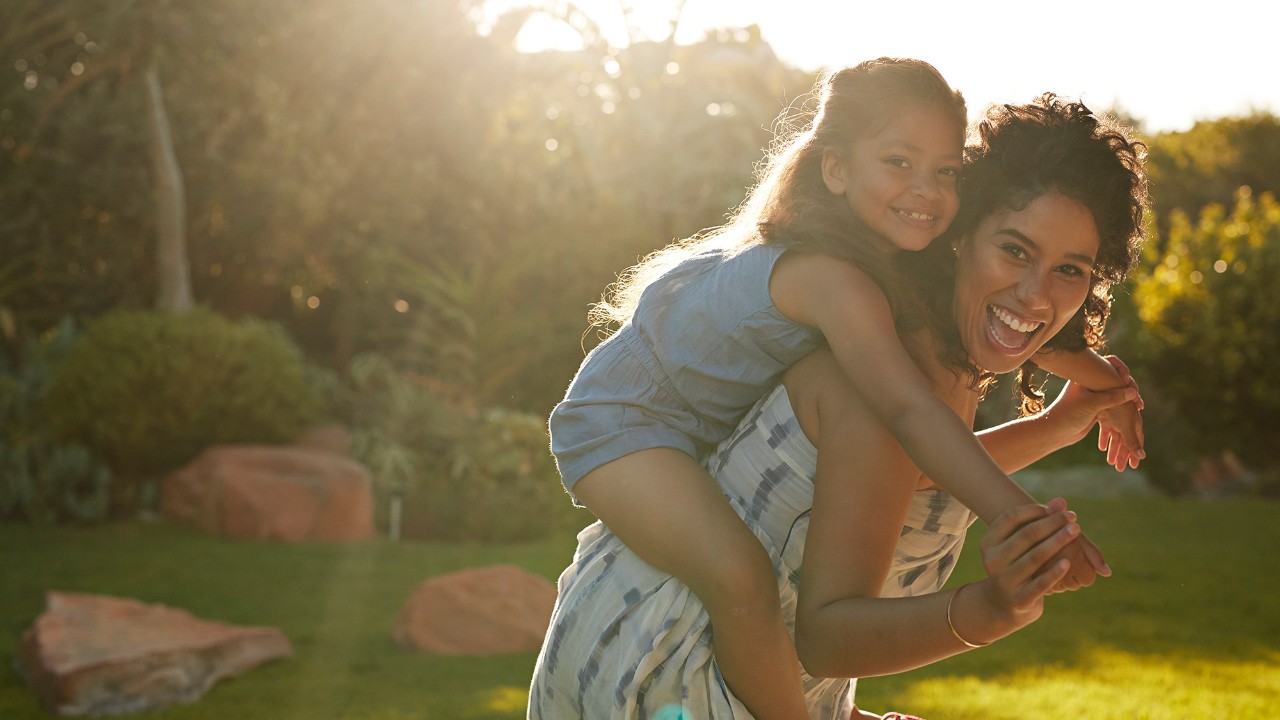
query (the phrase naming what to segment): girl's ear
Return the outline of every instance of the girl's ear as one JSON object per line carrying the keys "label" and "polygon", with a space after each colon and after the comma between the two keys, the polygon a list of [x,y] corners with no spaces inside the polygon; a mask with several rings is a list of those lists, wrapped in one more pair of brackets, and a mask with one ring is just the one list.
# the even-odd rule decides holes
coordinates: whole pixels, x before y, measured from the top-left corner
{"label": "girl's ear", "polygon": [[845,170],[843,160],[837,152],[828,149],[823,151],[821,159],[821,167],[824,183],[830,192],[837,195],[843,195],[846,189]]}

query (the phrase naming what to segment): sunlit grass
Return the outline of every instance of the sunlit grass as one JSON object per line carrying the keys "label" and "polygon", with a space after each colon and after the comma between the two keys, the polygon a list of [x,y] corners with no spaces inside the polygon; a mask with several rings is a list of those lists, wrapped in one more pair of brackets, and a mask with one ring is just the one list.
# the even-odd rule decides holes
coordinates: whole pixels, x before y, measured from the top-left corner
{"label": "sunlit grass", "polygon": [[[1073,501],[1087,534],[1099,544],[1116,574],[1086,590],[1048,598],[1044,617],[1036,624],[991,646],[898,677],[865,679],[859,685],[859,704],[876,712],[897,708],[936,720],[950,718],[1028,719],[1078,717],[1102,720],[1129,718],[1171,719],[1222,717],[1274,717],[1280,704],[1280,577],[1275,572],[1275,553],[1280,547],[1280,523],[1275,522],[1276,503],[1243,501],[1205,503],[1138,499]],[[982,530],[976,526],[951,584],[980,578],[980,560],[973,551]]]}
{"label": "sunlit grass", "polygon": [[1125,652],[1114,648],[1100,648],[1071,664],[1037,665],[990,677],[956,676],[923,680],[886,699],[886,707],[901,707],[931,718],[987,718],[991,720],[1066,717],[1101,718],[1212,718],[1225,711],[1239,717],[1260,718],[1273,716],[1280,698],[1280,652],[1271,652],[1269,659],[1246,661],[1201,658],[1186,654],[1169,656]]}
{"label": "sunlit grass", "polygon": [[[166,526],[134,523],[95,528],[0,527],[0,665],[11,666],[20,634],[39,612],[46,588],[131,596],[181,607],[212,620],[282,627],[294,645],[296,656],[217,685],[201,702],[146,715],[157,720],[313,720],[511,720],[523,717],[534,653],[475,658],[432,656],[398,648],[389,635],[400,605],[420,580],[464,567],[510,561],[553,579],[572,553],[572,537],[531,544],[502,546],[366,543],[342,546],[229,543]],[[1274,717],[1280,704],[1280,576],[1275,571],[1280,532],[1275,503],[1252,501],[1201,503],[1149,498],[1073,501],[1087,533],[1102,547],[1117,574],[1085,591],[1050,598],[1042,621],[992,646],[902,675],[860,681],[859,704],[880,713],[894,708],[936,720],[980,718],[998,720]],[[20,720],[50,717],[14,675],[0,672],[0,719]],[[977,527],[952,583],[976,579],[981,570],[972,549],[980,535]]]}

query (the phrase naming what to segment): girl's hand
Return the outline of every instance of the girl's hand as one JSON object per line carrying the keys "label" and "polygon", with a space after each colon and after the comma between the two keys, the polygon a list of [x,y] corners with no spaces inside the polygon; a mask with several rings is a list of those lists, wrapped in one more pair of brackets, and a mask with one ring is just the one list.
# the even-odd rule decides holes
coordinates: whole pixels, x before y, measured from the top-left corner
{"label": "girl's hand", "polygon": [[[1100,432],[1100,449],[1106,450],[1109,446],[1112,435],[1120,436],[1107,412],[1130,403],[1136,409],[1141,398],[1136,386],[1131,384],[1104,391],[1091,391],[1076,383],[1068,382],[1059,395],[1044,411],[1044,420],[1055,428],[1054,432],[1059,433],[1064,447],[1082,440],[1096,424],[1106,422]],[[1141,434],[1141,422],[1139,416],[1136,433]],[[1103,445],[1103,439],[1107,440],[1107,445]]]}
{"label": "girl's hand", "polygon": [[1136,469],[1145,456],[1143,423],[1140,412],[1144,406],[1138,387],[1125,363],[1116,356],[1105,356],[1127,387],[1133,390],[1134,400],[1104,410],[1099,417],[1098,449],[1107,454],[1107,462],[1119,472],[1128,467]]}
{"label": "girl's hand", "polygon": [[[1052,593],[1072,591],[1092,585],[1098,574],[1108,578],[1112,573],[1095,544],[1081,533],[1076,541],[1068,544],[1053,560],[1066,559],[1070,564],[1067,574],[1053,588]],[[1073,517],[1074,513],[1067,513]]]}
{"label": "girl's hand", "polygon": [[1016,507],[1002,513],[990,527],[980,546],[987,579],[977,584],[985,601],[988,626],[988,632],[962,636],[982,641],[1005,635],[1032,623],[1042,615],[1044,598],[1067,574],[1071,563],[1065,559],[1051,560],[1080,536],[1074,514],[1066,511],[1064,502],[1056,500],[1046,505],[1030,504]]}
{"label": "girl's hand", "polygon": [[[1145,440],[1142,417],[1136,402],[1127,402],[1105,410],[1099,415],[1098,449],[1107,454],[1107,463],[1121,473],[1127,467],[1136,469],[1145,455],[1143,444]],[[1136,439],[1136,445],[1131,443],[1130,438]]]}

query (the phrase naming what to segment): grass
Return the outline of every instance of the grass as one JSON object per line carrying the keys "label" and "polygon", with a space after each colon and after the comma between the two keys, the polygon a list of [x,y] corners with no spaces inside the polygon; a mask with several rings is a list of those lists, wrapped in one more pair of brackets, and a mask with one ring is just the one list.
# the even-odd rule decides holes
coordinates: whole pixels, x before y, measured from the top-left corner
{"label": "grass", "polygon": [[[859,681],[859,704],[877,712],[898,708],[933,719],[981,717],[988,720],[1058,718],[1153,720],[1223,717],[1274,718],[1280,705],[1280,577],[1276,572],[1276,555],[1280,550],[1280,524],[1275,520],[1276,503],[1263,501],[1181,502],[1156,497],[1073,501],[1086,532],[1102,549],[1116,574],[1083,591],[1048,598],[1044,617],[1038,623],[984,650],[968,653],[904,675]],[[982,575],[976,532],[971,535],[951,584],[978,578]]]}
{"label": "grass", "polygon": [[[132,523],[90,528],[0,525],[0,663],[11,666],[21,634],[39,613],[46,588],[128,596],[178,606],[210,620],[281,627],[292,640],[297,655],[220,684],[198,702],[146,715],[157,720],[197,719],[488,720],[522,718],[534,653],[478,658],[438,657],[398,648],[389,637],[401,603],[421,579],[467,567],[508,561],[553,579],[572,553],[571,536],[533,544],[502,546],[367,543],[345,546],[228,543],[162,524]],[[1280,705],[1280,579],[1275,570],[1280,541],[1275,504],[1260,501],[1180,502],[1159,498],[1075,500],[1087,533],[1102,547],[1117,574],[1088,590],[1050,598],[1045,617],[1037,624],[992,646],[903,675],[860,680],[859,704],[878,713],[897,708],[936,720],[967,718],[1035,720],[1066,717],[1143,719],[1273,716]],[[15,675],[0,672],[0,719],[51,718]],[[975,532],[952,583],[979,577]]]}

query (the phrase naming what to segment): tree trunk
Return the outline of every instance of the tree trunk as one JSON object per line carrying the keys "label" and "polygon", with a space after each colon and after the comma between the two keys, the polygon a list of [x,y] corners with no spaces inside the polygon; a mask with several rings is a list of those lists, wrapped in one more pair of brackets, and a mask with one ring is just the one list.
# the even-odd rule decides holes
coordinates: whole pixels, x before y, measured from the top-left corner
{"label": "tree trunk", "polygon": [[145,74],[148,105],[148,122],[150,130],[150,157],[156,206],[158,285],[156,308],[162,312],[180,313],[190,309],[193,303],[186,247],[186,211],[183,178],[177,159],[168,118],[163,99],[157,65],[154,61],[149,64]]}

